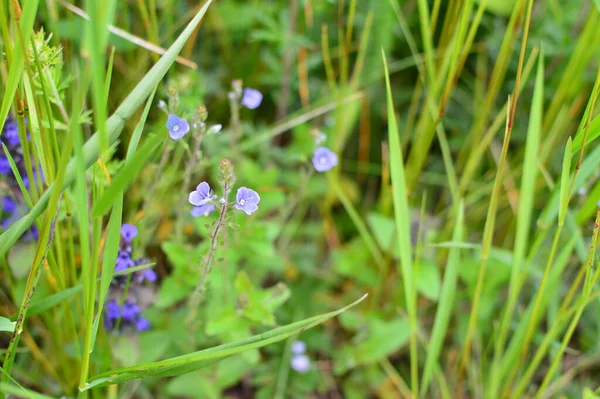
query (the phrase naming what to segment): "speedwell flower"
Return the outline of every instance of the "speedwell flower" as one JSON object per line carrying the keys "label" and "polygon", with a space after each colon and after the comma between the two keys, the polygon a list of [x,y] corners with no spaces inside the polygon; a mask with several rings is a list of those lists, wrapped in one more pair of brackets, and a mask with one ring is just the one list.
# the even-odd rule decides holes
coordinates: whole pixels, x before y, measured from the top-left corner
{"label": "speedwell flower", "polygon": [[318,147],[315,151],[312,160],[313,165],[316,171],[321,172],[329,171],[338,164],[338,156],[332,151],[325,147]]}
{"label": "speedwell flower", "polygon": [[249,88],[245,88],[243,92],[243,96],[241,100],[241,104],[246,107],[250,109],[256,109],[261,104],[263,97],[262,93],[255,89]]}
{"label": "speedwell flower", "polygon": [[244,187],[240,187],[237,192],[235,207],[239,210],[244,211],[248,215],[254,212],[258,209],[258,205],[260,198],[257,192],[251,189]]}
{"label": "speedwell flower", "polygon": [[197,187],[195,191],[191,192],[189,195],[189,201],[192,205],[197,206],[201,206],[206,204],[217,197],[216,195],[211,195],[210,188],[209,184],[205,182],[201,182]]}
{"label": "speedwell flower", "polygon": [[174,114],[169,114],[166,125],[169,131],[170,137],[174,140],[178,140],[187,134],[190,130],[189,124],[186,119],[181,118]]}
{"label": "speedwell flower", "polygon": [[195,206],[194,208],[190,210],[190,214],[194,217],[206,216],[215,210],[215,208],[213,204],[206,204],[199,206]]}

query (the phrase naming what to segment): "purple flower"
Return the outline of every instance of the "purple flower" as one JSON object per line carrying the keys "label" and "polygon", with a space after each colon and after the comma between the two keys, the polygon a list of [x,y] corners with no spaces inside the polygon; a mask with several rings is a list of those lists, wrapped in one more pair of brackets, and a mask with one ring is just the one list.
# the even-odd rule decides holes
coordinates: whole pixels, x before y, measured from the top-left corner
{"label": "purple flower", "polygon": [[210,195],[210,188],[209,184],[205,182],[201,182],[197,187],[195,191],[191,192],[189,196],[189,202],[193,205],[197,206],[201,206],[206,204],[217,197],[216,195]]}
{"label": "purple flower", "polygon": [[116,302],[115,300],[112,300],[105,304],[105,312],[106,316],[112,319],[117,319],[120,315],[120,310],[119,306]]}
{"label": "purple flower", "polygon": [[184,119],[174,114],[169,114],[166,125],[169,131],[170,137],[174,140],[178,140],[184,136],[189,132],[190,128],[189,123]]}
{"label": "purple flower", "polygon": [[244,187],[240,187],[237,192],[235,207],[239,210],[244,211],[248,215],[254,212],[258,209],[258,205],[260,198],[257,192],[251,189]]}
{"label": "purple flower", "polygon": [[152,282],[156,281],[157,277],[156,272],[152,269],[148,269],[144,271],[137,279],[138,282],[142,282],[144,279],[149,281]]}
{"label": "purple flower", "polygon": [[241,100],[241,104],[246,107],[250,109],[255,109],[260,106],[261,102],[262,102],[263,96],[261,92],[257,90],[250,88],[245,88],[243,92],[243,96]]}
{"label": "purple flower", "polygon": [[118,256],[116,262],[115,272],[120,272],[125,270],[136,265],[132,259],[131,260],[131,256],[128,252],[124,251],[121,251]]}
{"label": "purple flower", "polygon": [[146,331],[146,330],[150,329],[150,323],[148,320],[141,316],[139,316],[135,322],[135,327],[138,332]]}
{"label": "purple flower", "polygon": [[8,120],[5,124],[4,131],[2,136],[5,138],[8,145],[15,146],[19,145],[20,141],[18,135],[18,125],[14,122],[8,122]]}
{"label": "purple flower", "polygon": [[121,228],[121,235],[122,237],[125,241],[130,242],[138,235],[138,231],[137,227],[131,224],[123,224]]}
{"label": "purple flower", "polygon": [[206,204],[199,206],[195,206],[194,208],[190,210],[190,214],[194,217],[206,216],[215,210],[215,208],[213,204]]}
{"label": "purple flower", "polygon": [[17,209],[17,205],[11,197],[5,196],[2,200],[2,207],[4,212],[7,213],[14,213]]}
{"label": "purple flower", "polygon": [[0,155],[0,174],[7,175],[11,172],[11,169],[10,164],[7,157],[4,155]]}
{"label": "purple flower", "polygon": [[332,151],[325,147],[318,147],[315,151],[312,160],[313,165],[315,169],[319,172],[324,172],[330,170],[338,164],[338,156]]}
{"label": "purple flower", "polygon": [[121,313],[123,320],[128,321],[133,321],[140,313],[140,309],[133,303],[129,301],[126,301],[123,305],[121,311]]}
{"label": "purple flower", "polygon": [[293,354],[298,355],[305,353],[306,349],[306,344],[302,341],[295,341],[292,345],[291,349]]}
{"label": "purple flower", "polygon": [[291,360],[291,367],[296,371],[300,373],[306,373],[310,368],[310,362],[309,358],[305,355],[294,355]]}

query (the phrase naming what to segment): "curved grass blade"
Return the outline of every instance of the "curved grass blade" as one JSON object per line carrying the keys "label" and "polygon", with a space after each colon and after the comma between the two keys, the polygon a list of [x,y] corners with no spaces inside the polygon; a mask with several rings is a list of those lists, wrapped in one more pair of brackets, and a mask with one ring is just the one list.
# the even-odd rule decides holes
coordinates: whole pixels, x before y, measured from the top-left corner
{"label": "curved grass blade", "polygon": [[[149,71],[106,122],[106,127],[110,144],[114,143],[119,137],[120,133],[124,126],[124,122],[130,118],[138,108],[152,92],[157,84],[161,81],[188,39],[197,27],[213,0],[208,0],[180,35],[156,64]],[[51,192],[56,188],[53,183],[48,189],[29,213],[23,217],[0,236],[0,257],[5,256],[8,250],[18,239],[36,220],[47,207]],[[85,143],[83,150],[85,161],[85,166],[88,168],[96,162],[99,156],[99,136],[97,132]],[[72,158],[68,166],[64,183],[59,189],[63,190],[71,184],[75,177],[76,163]]]}
{"label": "curved grass blade", "polygon": [[240,340],[166,360],[108,371],[97,375],[90,380],[83,390],[110,385],[147,377],[163,377],[176,376],[192,372],[211,364],[247,350],[259,348],[269,344],[283,340],[324,322],[338,315],[361,302],[367,295],[365,294],[356,301],[338,310],[310,318],[284,326]]}

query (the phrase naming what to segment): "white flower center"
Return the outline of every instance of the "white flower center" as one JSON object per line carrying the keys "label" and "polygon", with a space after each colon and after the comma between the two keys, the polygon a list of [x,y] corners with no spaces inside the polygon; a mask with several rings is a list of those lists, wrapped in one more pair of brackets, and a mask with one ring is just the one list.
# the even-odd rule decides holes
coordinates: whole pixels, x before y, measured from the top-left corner
{"label": "white flower center", "polygon": [[243,199],[242,198],[239,202],[240,205],[244,206],[245,204],[245,200]]}
{"label": "white flower center", "polygon": [[319,161],[320,164],[323,165],[327,163],[327,158],[325,157],[321,157]]}
{"label": "white flower center", "polygon": [[172,129],[174,131],[178,131],[179,129],[179,125],[175,125]]}

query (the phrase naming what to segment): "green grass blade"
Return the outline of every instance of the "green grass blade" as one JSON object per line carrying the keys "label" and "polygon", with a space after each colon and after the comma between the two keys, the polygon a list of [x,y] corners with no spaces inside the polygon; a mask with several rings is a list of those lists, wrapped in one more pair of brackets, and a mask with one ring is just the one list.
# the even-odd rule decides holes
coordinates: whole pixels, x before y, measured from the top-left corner
{"label": "green grass blade", "polygon": [[406,303],[410,321],[411,337],[411,380],[413,393],[418,395],[418,363],[416,343],[417,336],[416,313],[416,292],[413,288],[413,275],[411,233],[411,217],[408,202],[408,193],[407,193],[403,159],[397,124],[394,109],[388,70],[385,55],[382,50],[382,56],[385,72],[387,103],[388,131],[390,167],[396,229],[401,261],[400,265],[404,287]]}
{"label": "green grass blade", "polygon": [[[161,81],[188,39],[199,24],[212,0],[208,0],[176,40],[161,58],[142,79],[114,113],[105,123],[111,144],[117,140],[126,120],[130,118],[136,110],[150,94],[156,85]],[[36,204],[32,210],[7,230],[0,237],[0,257],[5,256],[8,250],[42,213],[47,206],[50,194],[56,188],[53,183]],[[85,165],[87,169],[96,162],[99,156],[99,138],[96,132],[84,146]],[[59,188],[64,189],[74,181],[76,165],[73,159],[69,164],[64,183]]]}
{"label": "green grass blade", "polygon": [[151,136],[135,155],[131,159],[118,173],[112,181],[111,185],[106,189],[102,195],[96,202],[91,214],[95,217],[103,216],[109,211],[117,195],[123,193],[128,186],[151,158],[155,154],[155,150],[158,148],[159,144],[165,140],[166,134],[164,137],[156,136]]}
{"label": "green grass blade", "polygon": [[[426,397],[428,388],[441,350],[445,340],[449,322],[454,306],[454,301],[456,292],[458,271],[460,263],[460,247],[456,246],[450,249],[446,266],[443,284],[438,302],[439,306],[437,310],[429,344],[427,349],[427,353],[421,388],[421,396]],[[452,242],[461,242],[464,238],[464,206],[461,202],[458,214],[452,237]]]}
{"label": "green grass blade", "polygon": [[117,384],[136,379],[151,377],[159,377],[175,376],[191,372],[228,357],[247,350],[259,348],[272,343],[280,341],[324,322],[336,316],[361,302],[367,295],[341,309],[297,322],[240,340],[170,359],[152,363],[113,370],[102,373],[92,378],[83,390],[109,385]]}
{"label": "green grass blade", "polygon": [[568,207],[569,195],[570,183],[569,185],[571,159],[572,153],[572,141],[570,136],[565,149],[562,167],[560,188],[559,195],[559,221],[564,221],[566,213]]}

